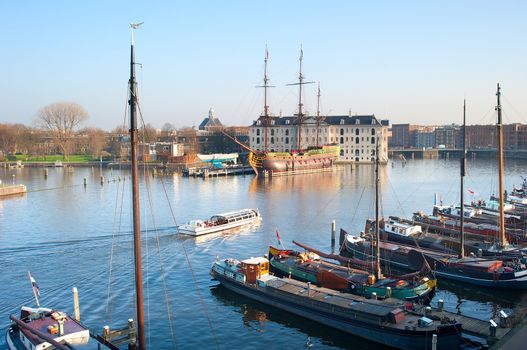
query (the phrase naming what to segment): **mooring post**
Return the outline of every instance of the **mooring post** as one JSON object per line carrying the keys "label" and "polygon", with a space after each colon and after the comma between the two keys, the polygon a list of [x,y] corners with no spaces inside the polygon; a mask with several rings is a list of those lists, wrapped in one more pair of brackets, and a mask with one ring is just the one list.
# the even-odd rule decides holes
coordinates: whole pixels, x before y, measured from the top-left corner
{"label": "mooring post", "polygon": [[101,175],[100,178],[100,182],[101,186],[104,185],[104,176]]}
{"label": "mooring post", "polygon": [[83,181],[84,188],[85,187],[87,186],[87,178],[84,178]]}
{"label": "mooring post", "polygon": [[128,319],[128,331],[129,329],[128,338],[128,350],[135,350],[136,348],[136,337],[135,326],[134,322],[132,318]]}
{"label": "mooring post", "polygon": [[108,341],[110,340],[110,327],[107,325],[105,325],[103,329],[103,338]]}
{"label": "mooring post", "polygon": [[46,167],[44,170],[44,178],[47,179],[48,175],[48,170]]}
{"label": "mooring post", "polygon": [[73,292],[74,300],[74,315],[76,320],[79,321],[80,321],[80,311],[78,295],[78,291],[76,287],[73,287],[72,292]]}

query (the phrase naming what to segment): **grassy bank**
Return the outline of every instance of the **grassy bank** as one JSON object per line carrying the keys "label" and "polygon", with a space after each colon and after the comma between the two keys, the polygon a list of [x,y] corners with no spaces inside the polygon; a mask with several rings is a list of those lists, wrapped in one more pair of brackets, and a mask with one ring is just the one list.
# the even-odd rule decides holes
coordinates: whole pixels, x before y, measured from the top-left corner
{"label": "grassy bank", "polygon": [[62,155],[52,155],[40,156],[18,155],[9,156],[7,161],[10,162],[16,161],[29,162],[48,162],[52,163],[56,161],[81,163],[88,162],[94,160],[99,160],[94,158],[90,155],[70,155],[66,161]]}

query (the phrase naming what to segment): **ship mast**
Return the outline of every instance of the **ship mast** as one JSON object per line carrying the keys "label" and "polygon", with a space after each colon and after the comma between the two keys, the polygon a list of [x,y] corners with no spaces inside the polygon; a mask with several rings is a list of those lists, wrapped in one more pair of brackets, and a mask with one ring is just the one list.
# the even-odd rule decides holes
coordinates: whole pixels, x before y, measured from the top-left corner
{"label": "ship mast", "polygon": [[320,90],[320,82],[318,83],[317,94],[317,118],[316,116],[317,122],[316,143],[316,147],[320,146],[319,145],[319,139],[320,119],[320,99],[321,95]]}
{"label": "ship mast", "polygon": [[499,199],[500,221],[500,247],[503,248],[508,244],[505,234],[506,230],[504,216],[504,195],[503,164],[503,147],[502,124],[502,116],[500,99],[501,95],[501,91],[499,83],[497,85],[497,104],[496,108],[497,112],[497,116],[498,150],[498,162],[499,184]]}
{"label": "ship mast", "polygon": [[268,97],[268,93],[267,89],[274,86],[269,86],[269,79],[267,73],[267,65],[269,57],[267,46],[266,48],[264,62],[265,63],[264,68],[264,80],[263,78],[264,84],[256,87],[264,87],[264,113],[263,117],[264,131],[264,151],[268,151],[268,129],[270,116],[269,115]]}
{"label": "ship mast", "polygon": [[375,228],[375,243],[376,247],[375,254],[376,259],[375,263],[376,265],[375,272],[375,276],[378,281],[383,278],[381,269],[380,258],[380,239],[379,216],[379,181],[380,183],[379,174],[379,138],[377,134],[376,141],[376,151],[375,149],[376,154],[375,169],[375,223],[376,221]]}
{"label": "ship mast", "polygon": [[464,100],[463,111],[463,135],[462,133],[463,150],[460,161],[460,175],[461,179],[460,184],[460,197],[461,203],[460,207],[461,211],[460,220],[460,244],[459,257],[461,260],[464,256],[464,194],[464,178],[466,174],[466,139],[466,100]]}
{"label": "ship mast", "polygon": [[299,64],[299,83],[287,84],[288,86],[297,85],[299,86],[299,96],[298,111],[297,118],[298,132],[298,136],[297,149],[301,151],[301,133],[303,122],[304,114],[303,110],[302,95],[302,85],[314,83],[314,81],[305,82],[304,80],[305,78],[303,74],[303,67],[302,63],[303,59],[303,52],[302,47],[300,51]]}
{"label": "ship mast", "polygon": [[137,325],[137,339],[138,349],[142,350],[146,349],[146,342],[144,328],[143,286],[142,283],[142,260],[141,249],[139,200],[138,177],[138,166],[137,162],[138,156],[138,134],[136,110],[137,102],[137,89],[135,77],[135,66],[134,47],[133,30],[138,28],[141,24],[131,24],[131,48],[130,69],[129,92],[130,122],[131,155],[132,171],[132,190],[133,212],[134,251],[135,275],[136,301]]}

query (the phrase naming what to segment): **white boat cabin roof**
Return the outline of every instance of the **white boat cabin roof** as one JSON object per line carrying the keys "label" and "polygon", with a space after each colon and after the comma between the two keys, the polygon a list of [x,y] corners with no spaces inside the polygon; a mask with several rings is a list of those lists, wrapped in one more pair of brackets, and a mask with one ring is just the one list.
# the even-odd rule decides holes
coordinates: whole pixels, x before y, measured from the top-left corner
{"label": "white boat cabin roof", "polygon": [[249,265],[255,265],[269,262],[269,260],[263,257],[252,257],[244,260],[242,260],[242,263]]}

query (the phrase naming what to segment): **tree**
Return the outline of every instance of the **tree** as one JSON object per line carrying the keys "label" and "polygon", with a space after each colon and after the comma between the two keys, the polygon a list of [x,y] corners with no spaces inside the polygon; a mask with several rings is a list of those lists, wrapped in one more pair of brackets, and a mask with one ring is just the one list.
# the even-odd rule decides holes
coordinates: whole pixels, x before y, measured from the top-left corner
{"label": "tree", "polygon": [[150,124],[145,124],[139,131],[139,140],[145,143],[152,143],[157,141],[157,130]]}
{"label": "tree", "polygon": [[30,141],[31,137],[31,129],[22,124],[0,124],[0,153],[5,155],[12,154],[19,152],[26,153],[31,143]]}
{"label": "tree", "polygon": [[80,125],[88,119],[88,114],[82,106],[74,102],[57,102],[44,107],[40,109],[37,124],[41,127],[49,131],[58,147],[59,146],[63,153],[65,161],[67,159],[71,143],[74,134]]}
{"label": "tree", "polygon": [[107,134],[104,130],[96,128],[85,128],[82,132],[82,134],[86,135],[90,141],[88,148],[89,153],[94,157],[99,158],[101,155],[101,153],[108,144],[107,139]]}

